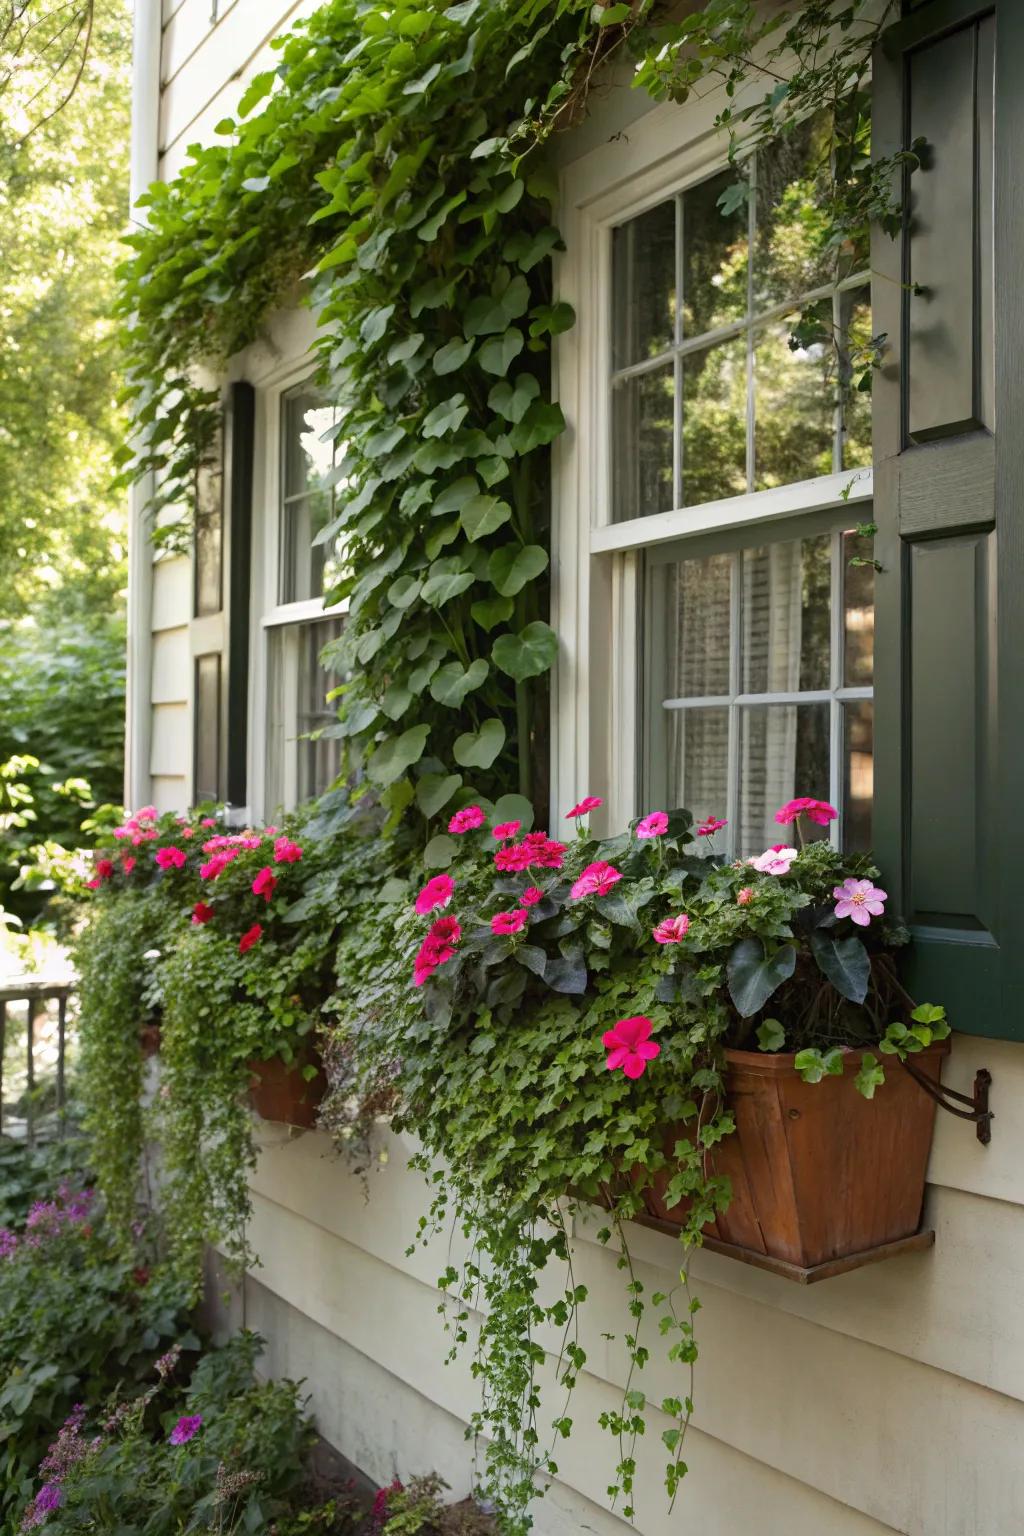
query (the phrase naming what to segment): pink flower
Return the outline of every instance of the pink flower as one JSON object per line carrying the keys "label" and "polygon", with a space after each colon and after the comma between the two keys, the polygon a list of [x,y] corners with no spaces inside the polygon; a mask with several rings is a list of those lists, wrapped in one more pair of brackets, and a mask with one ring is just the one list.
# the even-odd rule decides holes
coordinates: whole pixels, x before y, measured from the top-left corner
{"label": "pink flower", "polygon": [[711,816],[697,826],[696,830],[699,836],[710,838],[718,831],[729,824],[726,820]]}
{"label": "pink flower", "polygon": [[103,881],[111,879],[114,875],[115,869],[113,862],[109,859],[105,858],[99,858],[95,864],[95,871],[98,881]]}
{"label": "pink flower", "polygon": [[86,888],[93,890],[97,889],[101,886],[102,882],[99,877],[95,877],[86,882]]}
{"label": "pink flower", "polygon": [[166,870],[173,868],[181,868],[187,863],[187,857],[185,851],[177,847],[171,846],[156,851],[155,856],[156,862],[161,869]]}
{"label": "pink flower", "polygon": [[566,813],[566,819],[578,818],[601,806],[603,802],[600,797],[590,796],[585,796],[581,801]]}
{"label": "pink flower", "polygon": [[495,866],[499,871],[509,873],[521,872],[527,869],[530,863],[530,857],[529,850],[521,844],[513,844],[500,847],[495,851],[494,858]]}
{"label": "pink flower", "polygon": [[277,880],[270,867],[266,866],[260,870],[254,879],[251,888],[254,895],[258,897],[263,896],[266,902],[270,901],[276,888]]}
{"label": "pink flower", "polygon": [[244,954],[257,944],[261,939],[263,931],[262,926],[258,923],[254,923],[240,938],[238,946],[239,953]]}
{"label": "pink flower", "polygon": [[835,912],[837,918],[849,917],[857,926],[868,926],[872,916],[882,916],[887,893],[866,879],[858,880],[848,876],[841,886],[834,887],[833,894],[837,901]]}
{"label": "pink flower", "polygon": [[194,829],[188,826],[183,826],[180,835],[185,839],[191,839],[194,835]]}
{"label": "pink flower", "polygon": [[636,829],[636,835],[638,839],[649,839],[664,835],[668,828],[668,817],[666,813],[659,811],[649,814],[638,823]]}
{"label": "pink flower", "polygon": [[759,856],[749,861],[758,872],[776,875],[784,875],[788,873],[792,863],[798,856],[798,851],[794,848],[780,844],[774,845]]}
{"label": "pink flower", "polygon": [[492,836],[497,839],[504,840],[514,838],[521,826],[521,820],[514,820],[496,825],[492,830]]}
{"label": "pink flower", "polygon": [[606,1063],[607,1070],[613,1071],[621,1067],[626,1077],[633,1079],[638,1078],[645,1072],[647,1063],[660,1055],[660,1045],[649,1039],[652,1029],[652,1022],[647,1016],[635,1016],[618,1021],[614,1028],[603,1034],[603,1043],[609,1054]]}
{"label": "pink flower", "polygon": [[556,869],[561,868],[566,850],[565,845],[548,837],[547,832],[530,832],[522,839],[522,846],[527,853],[529,866]]}
{"label": "pink flower", "polygon": [[476,829],[483,825],[486,819],[483,809],[478,806],[470,806],[456,812],[451,818],[448,825],[448,832],[458,834]]}
{"label": "pink flower", "polygon": [[531,907],[542,901],[544,892],[535,886],[530,886],[523,891],[519,899],[519,904],[523,907]]}
{"label": "pink flower", "polygon": [[137,822],[148,821],[153,821],[157,819],[158,813],[155,806],[149,805],[137,811],[132,819]]}
{"label": "pink flower", "polygon": [[212,817],[206,817],[201,820],[200,825],[204,828],[209,828],[217,825],[216,819]]}
{"label": "pink flower", "polygon": [[658,944],[680,943],[685,936],[690,925],[690,918],[685,914],[663,919],[652,931],[652,936]]}
{"label": "pink flower", "polygon": [[200,900],[193,907],[191,920],[193,925],[203,925],[210,921],[214,915],[214,907]]}
{"label": "pink flower", "polygon": [[780,824],[785,825],[794,822],[801,815],[805,815],[811,820],[820,825],[826,825],[837,818],[838,814],[837,810],[827,802],[806,797],[802,797],[791,800],[777,811],[774,819]]}
{"label": "pink flower", "polygon": [[[274,858],[275,862],[295,863],[302,859],[302,850],[300,846],[285,836],[276,838],[274,845]],[[257,840],[256,846],[260,845]]]}
{"label": "pink flower", "polygon": [[753,887],[746,886],[742,888],[737,895],[737,904],[741,906],[746,906],[750,904],[755,894]]}
{"label": "pink flower", "polygon": [[428,881],[416,898],[415,907],[416,912],[423,915],[438,907],[445,907],[449,905],[455,888],[453,880],[446,874],[439,874]]}
{"label": "pink flower", "polygon": [[585,868],[571,888],[571,897],[576,900],[591,895],[607,895],[622,877],[620,872],[606,861],[596,861]]}
{"label": "pink flower", "polygon": [[414,962],[413,985],[422,986],[438,966],[445,963],[453,957],[462,932],[460,923],[453,916],[435,920],[420,946]]}
{"label": "pink flower", "polygon": [[210,880],[218,878],[220,874],[238,855],[238,850],[227,849],[217,853],[206,863],[200,867],[200,877],[204,880]]}
{"label": "pink flower", "polygon": [[201,1414],[181,1416],[170,1432],[169,1441],[172,1445],[179,1446],[187,1443],[197,1434],[202,1425],[203,1421]]}
{"label": "pink flower", "polygon": [[493,934],[497,936],[509,936],[520,932],[527,922],[528,918],[527,912],[524,908],[520,907],[510,911],[497,913],[492,917],[490,926]]}
{"label": "pink flower", "polygon": [[127,854],[122,860],[122,867],[125,874],[130,874],[136,863],[135,857]]}

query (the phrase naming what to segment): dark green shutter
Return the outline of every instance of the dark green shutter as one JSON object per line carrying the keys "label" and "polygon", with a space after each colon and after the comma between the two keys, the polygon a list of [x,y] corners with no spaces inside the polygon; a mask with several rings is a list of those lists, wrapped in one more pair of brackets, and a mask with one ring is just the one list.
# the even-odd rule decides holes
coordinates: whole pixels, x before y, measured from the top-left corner
{"label": "dark green shutter", "polygon": [[1017,887],[1024,864],[1024,827],[1017,802],[1024,769],[1024,317],[1020,273],[1024,249],[1024,179],[1015,161],[1024,142],[1024,5],[1015,0],[982,6],[962,0],[930,0],[888,32],[875,67],[875,149],[880,154],[925,138],[924,165],[907,177],[905,231],[898,242],[877,234],[873,252],[874,330],[888,335],[885,359],[874,389],[876,555],[882,567],[876,582],[876,845],[895,909],[902,910],[914,934],[905,974],[918,999],[945,1004],[955,1028],[984,1035],[1024,1038],[1024,906]]}

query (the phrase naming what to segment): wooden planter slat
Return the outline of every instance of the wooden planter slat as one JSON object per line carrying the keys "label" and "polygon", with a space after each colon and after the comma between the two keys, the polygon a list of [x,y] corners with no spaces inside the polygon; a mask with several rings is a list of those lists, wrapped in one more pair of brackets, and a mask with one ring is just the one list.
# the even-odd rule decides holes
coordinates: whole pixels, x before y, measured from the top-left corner
{"label": "wooden planter slat", "polygon": [[[306,1129],[313,1129],[317,1122],[317,1113],[327,1089],[327,1082],[319,1053],[310,1045],[299,1050],[292,1063],[287,1064],[279,1057],[267,1061],[253,1060],[248,1064],[251,1075],[250,1101],[254,1110],[262,1119]],[[307,1081],[303,1075],[303,1069],[310,1065],[316,1066],[316,1075]]]}

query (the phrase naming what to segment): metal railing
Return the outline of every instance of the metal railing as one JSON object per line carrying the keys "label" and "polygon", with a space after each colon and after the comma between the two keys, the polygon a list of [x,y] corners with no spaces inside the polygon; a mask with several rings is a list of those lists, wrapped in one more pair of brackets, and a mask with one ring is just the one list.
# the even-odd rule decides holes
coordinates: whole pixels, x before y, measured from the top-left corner
{"label": "metal railing", "polygon": [[24,1133],[30,1145],[35,1141],[37,1129],[37,1088],[39,1081],[37,1070],[38,1025],[41,1018],[49,1018],[48,1004],[56,1002],[56,1051],[55,1074],[56,1127],[59,1138],[65,1136],[67,1115],[66,1080],[68,1022],[68,1004],[72,989],[70,982],[23,976],[3,979],[0,983],[0,1135],[4,1129],[4,1063],[10,1007],[21,1003],[25,1010],[25,1067],[26,1071]]}

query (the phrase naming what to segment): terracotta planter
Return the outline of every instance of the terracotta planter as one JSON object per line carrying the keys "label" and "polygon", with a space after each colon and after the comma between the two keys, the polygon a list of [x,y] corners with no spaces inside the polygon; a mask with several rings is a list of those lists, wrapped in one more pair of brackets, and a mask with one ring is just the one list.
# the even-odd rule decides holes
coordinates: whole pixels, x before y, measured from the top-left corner
{"label": "terracotta planter", "polygon": [[[315,1127],[318,1108],[326,1092],[327,1082],[319,1053],[312,1047],[306,1047],[299,1052],[292,1064],[287,1064],[279,1057],[266,1061],[253,1060],[248,1064],[251,1074],[250,1101],[254,1110],[263,1119],[307,1129]],[[306,1080],[302,1070],[310,1065],[316,1066],[316,1075]]]}
{"label": "terracotta planter", "polygon": [[140,1026],[138,1032],[140,1049],[143,1059],[149,1059],[158,1054],[160,1050],[161,1040],[161,1024],[154,1022],[150,1022]]}
{"label": "terracotta planter", "polygon": [[[713,1170],[731,1178],[732,1202],[705,1232],[729,1245],[807,1269],[904,1239],[918,1233],[936,1105],[893,1058],[884,1059],[887,1081],[869,1101],[855,1090],[852,1080],[860,1066],[861,1052],[849,1052],[843,1077],[829,1076],[817,1084],[804,1083],[793,1068],[794,1055],[729,1050],[727,1054],[726,1092],[737,1129],[714,1149]],[[649,1215],[678,1225],[686,1207],[668,1207],[662,1198],[670,1178],[666,1173],[645,1194]],[[947,1042],[929,1048],[913,1058],[919,1071],[939,1081]],[[670,1136],[670,1147],[685,1133]]]}

